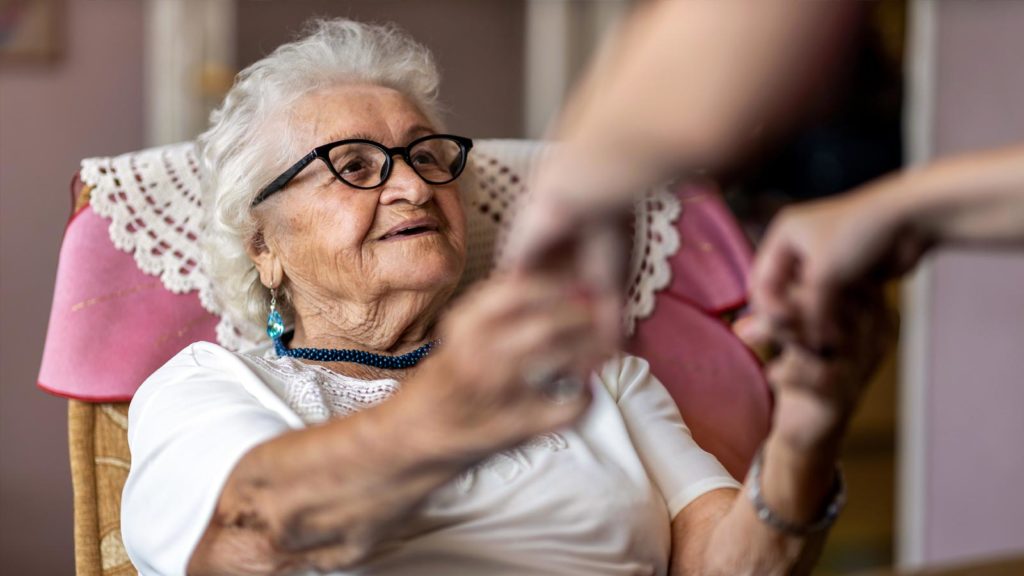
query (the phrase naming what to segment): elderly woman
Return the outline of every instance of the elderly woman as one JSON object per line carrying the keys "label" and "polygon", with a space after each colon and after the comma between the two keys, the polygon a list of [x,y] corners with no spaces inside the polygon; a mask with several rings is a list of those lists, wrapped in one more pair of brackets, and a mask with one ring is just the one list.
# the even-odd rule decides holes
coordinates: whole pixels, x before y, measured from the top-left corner
{"label": "elderly woman", "polygon": [[464,267],[467,236],[458,183],[473,144],[469,139],[443,134],[436,101],[439,76],[428,52],[394,29],[338,20],[319,23],[313,32],[243,71],[201,141],[212,217],[207,229],[208,270],[230,315],[265,320],[274,348],[241,354],[202,341],[186,348],[144,383],[131,404],[129,434],[133,463],[123,496],[123,539],[132,560],[143,574],[270,574],[320,572],[359,574],[763,574],[799,571],[810,564],[842,497],[833,459],[857,382],[798,357],[791,372],[773,375],[780,389],[793,389],[776,403],[776,427],[744,488],[692,440],[672,400],[641,359],[609,353],[595,335],[592,298],[570,280],[523,273],[487,280],[449,306]]}

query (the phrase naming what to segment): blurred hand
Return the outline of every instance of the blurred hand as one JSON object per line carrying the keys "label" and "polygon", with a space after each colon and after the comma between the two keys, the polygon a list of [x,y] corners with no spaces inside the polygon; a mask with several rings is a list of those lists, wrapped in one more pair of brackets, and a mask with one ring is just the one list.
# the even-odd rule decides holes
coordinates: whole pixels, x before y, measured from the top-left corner
{"label": "blurred hand", "polygon": [[883,280],[903,273],[915,264],[927,246],[904,226],[897,209],[884,197],[855,192],[839,197],[796,205],[785,209],[774,219],[757,253],[749,284],[752,310],[769,324],[777,337],[790,338],[811,350],[827,350],[837,346],[843,335],[842,313],[852,305],[844,297],[854,286]]}
{"label": "blurred hand", "polygon": [[607,350],[620,349],[622,324],[622,296],[628,252],[628,232],[623,222],[632,216],[628,209],[616,207],[597,214],[595,206],[585,208],[562,201],[557,195],[537,195],[525,206],[513,225],[501,267],[515,274],[541,274],[578,287],[589,299],[595,322],[594,330],[601,347]]}
{"label": "blurred hand", "polygon": [[751,315],[733,327],[737,335],[763,358],[765,354],[773,354],[765,360],[766,377],[775,394],[773,432],[795,449],[809,452],[827,446],[837,446],[870,378],[884,354],[894,341],[896,322],[885,306],[881,290],[869,287],[844,293],[842,312],[835,318],[839,337],[827,351],[814,351],[780,334],[767,316]]}
{"label": "blurred hand", "polygon": [[[509,275],[484,282],[465,295],[447,315],[440,328],[444,346],[424,364],[416,379],[422,403],[430,407],[442,432],[476,458],[519,443],[533,436],[569,425],[583,414],[590,401],[589,374],[605,358],[607,350],[601,348],[594,329],[595,319],[590,302],[573,284],[535,275]],[[583,385],[579,395],[554,399],[539,384],[549,375],[570,375],[579,378]]]}
{"label": "blurred hand", "polygon": [[627,222],[631,222],[633,201],[636,197],[638,172],[630,169],[629,159],[620,154],[611,157],[592,149],[586,152],[580,147],[562,145],[548,154],[530,185],[530,196],[513,223],[507,242],[501,267],[519,274],[539,273],[577,284],[589,294],[593,304],[597,331],[602,347],[618,350],[621,337],[621,304],[629,242]]}

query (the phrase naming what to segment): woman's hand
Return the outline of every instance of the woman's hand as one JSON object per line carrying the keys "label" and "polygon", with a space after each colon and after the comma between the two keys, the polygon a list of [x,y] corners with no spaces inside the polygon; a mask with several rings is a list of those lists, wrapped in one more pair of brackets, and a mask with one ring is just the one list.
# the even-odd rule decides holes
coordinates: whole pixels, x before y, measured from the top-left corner
{"label": "woman's hand", "polygon": [[[767,377],[775,392],[773,428],[763,447],[763,467],[758,482],[763,501],[779,518],[803,527],[818,521],[833,495],[836,456],[848,422],[883,351],[892,337],[892,324],[885,321],[880,292],[867,290],[846,296],[845,309],[852,312],[842,316],[841,338],[831,350],[812,351],[793,340],[791,332],[773,325],[768,317],[755,314],[734,325],[737,334],[753,349],[763,352],[773,349],[782,351],[766,362]],[[748,478],[747,495],[736,496],[720,490],[706,494],[684,509],[673,521],[674,543],[671,574],[810,574],[828,531],[821,531],[801,536],[782,532],[762,520],[747,496],[752,487]]]}
{"label": "woman's hand", "polygon": [[798,328],[807,323],[798,316],[792,318],[792,325],[781,324],[775,319],[756,310],[753,315],[736,326],[737,334],[751,347],[757,349],[773,348],[781,352],[766,362],[766,376],[775,393],[774,435],[796,450],[809,451],[826,446],[837,446],[868,382],[884,353],[894,340],[896,323],[890,311],[886,308],[881,290],[876,287],[862,287],[842,293],[840,310],[837,314],[835,336],[827,347],[815,350],[805,345]]}
{"label": "woman's hand", "polygon": [[[589,402],[588,375],[610,351],[601,348],[594,332],[594,315],[588,298],[567,283],[548,278],[509,275],[474,288],[462,298],[448,314],[441,327],[442,346],[406,386],[402,393],[415,394],[424,407],[432,412],[439,446],[452,446],[475,459],[523,441],[532,436],[568,425],[581,416]],[[582,384],[579,395],[554,399],[543,388],[544,381],[559,376],[576,377]]]}

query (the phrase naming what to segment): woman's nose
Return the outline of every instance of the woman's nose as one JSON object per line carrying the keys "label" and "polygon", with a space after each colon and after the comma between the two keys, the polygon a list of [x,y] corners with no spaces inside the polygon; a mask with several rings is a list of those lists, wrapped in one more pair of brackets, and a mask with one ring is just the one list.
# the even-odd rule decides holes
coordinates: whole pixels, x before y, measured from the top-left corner
{"label": "woman's nose", "polygon": [[387,204],[401,201],[405,201],[418,206],[426,203],[434,196],[433,186],[426,182],[401,158],[396,158],[390,176],[385,184],[380,197],[380,203]]}

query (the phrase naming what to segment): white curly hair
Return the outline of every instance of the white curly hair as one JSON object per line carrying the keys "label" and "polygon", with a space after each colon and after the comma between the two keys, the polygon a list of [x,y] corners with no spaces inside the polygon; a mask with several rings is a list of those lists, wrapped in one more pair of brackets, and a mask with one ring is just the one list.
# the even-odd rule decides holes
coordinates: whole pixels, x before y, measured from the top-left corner
{"label": "white curly hair", "polygon": [[[373,25],[342,19],[312,21],[303,37],[279,47],[274,52],[240,72],[221,106],[211,114],[211,126],[198,140],[203,176],[203,200],[207,215],[203,236],[204,266],[221,309],[239,328],[254,328],[264,323],[269,310],[269,291],[261,284],[257,270],[245,250],[258,230],[250,205],[258,190],[298,158],[282,158],[278,150],[288,134],[269,135],[261,128],[271,118],[311,91],[336,84],[363,83],[394,88],[410,99],[439,130],[443,128],[438,97],[440,76],[431,52],[393,25]],[[278,300],[287,319],[288,314],[286,285]]]}

